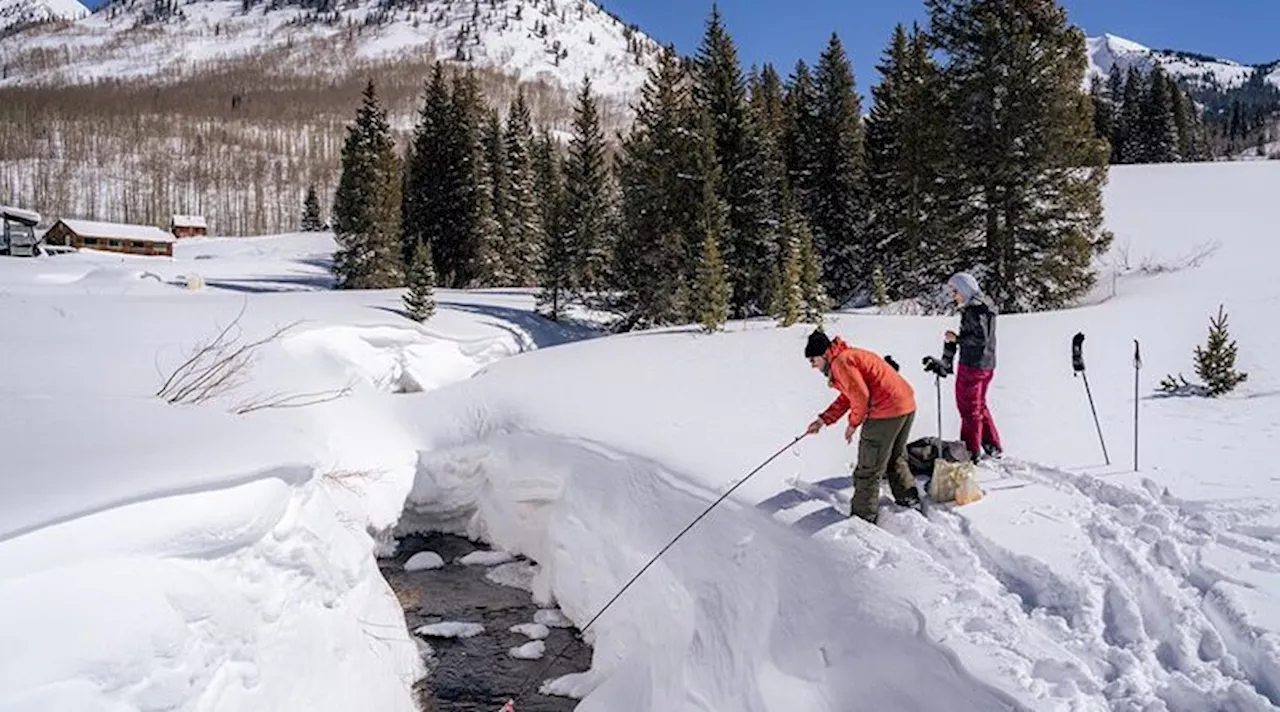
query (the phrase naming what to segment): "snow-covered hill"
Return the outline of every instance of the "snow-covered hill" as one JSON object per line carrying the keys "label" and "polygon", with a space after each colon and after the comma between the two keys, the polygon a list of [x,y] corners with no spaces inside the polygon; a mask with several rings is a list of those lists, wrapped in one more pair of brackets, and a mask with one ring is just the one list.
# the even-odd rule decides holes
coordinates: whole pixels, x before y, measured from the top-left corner
{"label": "snow-covered hill", "polygon": [[[1255,65],[1246,65],[1230,60],[1170,50],[1155,50],[1130,40],[1110,34],[1087,38],[1089,61],[1088,77],[1098,77],[1105,81],[1114,66],[1118,66],[1123,74],[1133,65],[1145,73],[1158,65],[1173,78],[1185,80],[1191,86],[1206,90],[1223,90],[1241,86],[1259,67]],[[1280,62],[1263,65],[1269,83],[1280,88]]]}
{"label": "snow-covered hill", "polygon": [[75,20],[86,16],[90,13],[87,8],[76,0],[0,0],[0,38],[25,26],[50,22]]}
{"label": "snow-covered hill", "polygon": [[[837,712],[854,697],[874,709],[1269,712],[1280,706],[1280,487],[1271,460],[1280,420],[1270,199],[1280,188],[1280,166],[1271,162],[1116,166],[1106,190],[1106,221],[1117,240],[1106,260],[1121,271],[1112,298],[1078,309],[1001,317],[1000,365],[989,396],[1009,460],[980,470],[984,499],[961,507],[935,505],[927,518],[887,507],[877,528],[788,490],[789,478],[845,480],[854,454],[835,428],[798,443],[792,439],[834,395],[801,355],[807,328],[741,322],[714,336],[680,328],[596,338],[532,314],[533,295],[517,290],[436,293],[440,312],[424,326],[398,314],[400,291],[328,291],[329,235],[182,240],[174,260],[87,253],[0,261],[0,333],[6,334],[0,428],[9,433],[0,482],[0,622],[12,654],[0,668],[0,709],[334,712],[367,709],[413,712],[408,686],[426,670],[401,609],[373,559],[392,535],[426,528],[466,533],[534,560],[533,596],[581,625],[712,501],[777,450],[783,453],[686,534],[586,634],[595,651],[590,672],[558,678],[546,689],[585,698],[582,710],[690,709]],[[952,318],[834,314],[828,330],[898,359],[917,394],[916,437],[935,433],[934,381],[918,367],[920,354],[936,353]],[[170,404],[155,395],[167,373],[243,311],[231,348],[295,322],[205,401]],[[1191,373],[1191,355],[1219,304],[1225,305],[1247,383],[1223,399],[1153,397],[1165,373]],[[1075,332],[1085,332],[1087,371],[1111,462],[1105,465],[1081,378],[1072,373],[1069,347]],[[1142,340],[1140,465],[1134,473],[1132,339]],[[534,660],[511,677],[517,709],[526,709],[543,669]],[[945,436],[958,432],[950,379],[941,398]],[[284,398],[323,400],[311,407],[250,408]],[[196,273],[205,289],[182,287]]]}
{"label": "snow-covered hill", "polygon": [[371,64],[409,58],[459,59],[526,80],[543,80],[574,89],[589,75],[599,94],[618,96],[635,94],[659,45],[588,0],[499,0],[399,2],[360,0],[348,3],[264,3],[245,0],[192,0],[167,4],[146,0],[118,0],[68,26],[35,27],[0,40],[0,63],[7,67],[2,84],[74,84],[113,79],[144,79],[150,82],[165,82],[221,70],[234,63],[259,61],[263,72],[323,76],[345,75]]}

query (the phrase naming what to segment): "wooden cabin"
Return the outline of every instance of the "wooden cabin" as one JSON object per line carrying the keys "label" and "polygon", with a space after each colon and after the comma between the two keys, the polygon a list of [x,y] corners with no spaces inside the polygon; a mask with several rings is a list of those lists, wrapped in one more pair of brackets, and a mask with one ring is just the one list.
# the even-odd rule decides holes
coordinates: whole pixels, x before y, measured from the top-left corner
{"label": "wooden cabin", "polygon": [[177,238],[181,238],[207,235],[207,224],[203,216],[185,215],[173,215],[170,224],[170,232]]}
{"label": "wooden cabin", "polygon": [[47,244],[139,255],[172,257],[175,237],[172,233],[153,226],[123,224],[71,219],[60,219],[45,233],[44,240]]}
{"label": "wooden cabin", "polygon": [[34,232],[42,217],[36,212],[0,205],[0,254],[14,256],[35,256],[39,239]]}

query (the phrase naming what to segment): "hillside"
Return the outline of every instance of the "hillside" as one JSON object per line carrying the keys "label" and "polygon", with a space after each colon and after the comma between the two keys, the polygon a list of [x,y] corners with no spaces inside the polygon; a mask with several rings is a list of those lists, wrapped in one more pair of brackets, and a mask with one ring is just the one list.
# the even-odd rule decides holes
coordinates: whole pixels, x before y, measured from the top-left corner
{"label": "hillside", "polygon": [[1242,87],[1256,73],[1261,73],[1265,82],[1280,89],[1280,61],[1261,65],[1248,65],[1229,60],[1169,49],[1152,49],[1133,41],[1113,35],[1107,34],[1086,39],[1089,58],[1088,77],[1106,80],[1114,65],[1123,73],[1133,66],[1146,73],[1157,66],[1176,79],[1180,80],[1190,88],[1206,91],[1223,91]]}
{"label": "hillside", "polygon": [[326,206],[334,188],[344,127],[352,120],[367,78],[373,79],[393,127],[402,138],[411,130],[433,62],[440,59],[456,70],[475,70],[488,103],[504,112],[522,87],[537,125],[564,131],[572,116],[573,99],[586,77],[591,79],[606,134],[630,122],[631,105],[659,46],[589,1],[509,0],[389,4],[372,0],[341,5],[268,3],[234,0],[202,0],[183,4],[119,0],[76,22],[37,26],[0,40],[0,199],[52,215],[164,224],[172,213],[205,214],[215,235],[245,235],[295,230],[307,185],[314,185]]}
{"label": "hillside", "polygon": [[[926,518],[885,505],[878,528],[790,488],[792,477],[843,483],[854,455],[837,428],[796,443],[798,432],[834,395],[801,355],[807,327],[737,322],[716,336],[675,329],[593,338],[534,316],[532,295],[516,290],[438,292],[439,314],[422,326],[398,315],[399,291],[329,292],[323,265],[334,244],[327,234],[184,241],[175,260],[92,254],[0,261],[0,326],[13,340],[0,388],[9,400],[0,422],[16,433],[0,483],[0,626],[21,655],[0,682],[0,706],[27,709],[336,712],[355,708],[413,711],[408,687],[432,669],[431,645],[417,643],[375,562],[409,531],[458,531],[528,559],[528,592],[581,627],[675,535],[774,452],[782,452],[692,528],[583,635],[596,651],[589,671],[555,679],[544,691],[583,698],[582,709],[700,709],[835,712],[856,697],[875,709],[1182,710],[1272,711],[1280,702],[1280,483],[1267,467],[1280,416],[1274,281],[1268,198],[1280,189],[1280,164],[1117,166],[1105,195],[1118,288],[1107,300],[1079,309],[1001,317],[998,369],[989,398],[1009,456],[979,469],[984,498],[970,505],[935,505]],[[170,404],[154,396],[167,372],[243,310],[244,341],[305,318],[263,348],[238,388],[201,403]],[[829,314],[829,330],[899,361],[916,394],[915,438],[935,433],[934,380],[917,365],[956,318]],[[1191,373],[1191,354],[1221,302],[1249,381],[1225,398],[1158,397],[1165,373]],[[1070,368],[1073,333],[1086,333],[1085,362],[1111,463],[1105,462],[1081,379]],[[519,661],[510,682],[517,709],[538,708],[539,663]],[[311,407],[235,412],[238,405],[275,394],[334,394],[342,395]],[[1134,338],[1141,341],[1144,368],[1138,374],[1141,465],[1133,472]],[[944,436],[957,434],[951,380],[941,399]],[[193,271],[207,278],[205,290],[180,286]],[[402,604],[431,610],[429,598]]]}
{"label": "hillside", "polygon": [[604,95],[626,98],[638,91],[657,44],[588,0],[512,0],[460,2],[445,0],[388,3],[377,0],[324,4],[245,0],[201,0],[159,3],[148,0],[115,0],[96,12],[68,25],[34,28],[0,42],[0,61],[7,67],[2,85],[57,85],[134,80],[166,84],[201,75],[221,73],[241,62],[256,63],[271,75],[334,78],[365,71],[388,62],[430,59],[461,60],[472,66],[496,70],[521,81],[544,81],[574,89],[587,75]]}
{"label": "hillside", "polygon": [[61,23],[86,17],[89,13],[86,7],[76,0],[0,0],[0,39],[28,27],[50,23]]}

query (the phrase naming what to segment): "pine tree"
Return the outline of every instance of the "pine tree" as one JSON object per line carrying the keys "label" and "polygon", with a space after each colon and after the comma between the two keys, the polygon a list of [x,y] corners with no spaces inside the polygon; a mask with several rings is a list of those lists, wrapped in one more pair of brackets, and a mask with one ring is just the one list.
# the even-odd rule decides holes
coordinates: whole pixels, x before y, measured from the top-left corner
{"label": "pine tree", "polygon": [[937,291],[937,286],[961,265],[968,238],[954,223],[963,212],[961,187],[956,180],[954,122],[947,110],[947,103],[939,69],[929,56],[926,40],[917,27],[909,38],[904,27],[899,25],[879,67],[882,82],[871,90],[874,101],[866,129],[869,187],[872,203],[870,234],[881,270],[885,299],[917,298]]}
{"label": "pine tree", "polygon": [[408,270],[408,290],[403,298],[403,302],[411,318],[419,322],[424,322],[434,315],[436,306],[434,296],[435,280],[433,262],[428,243],[417,243]]}
{"label": "pine tree", "polygon": [[480,126],[484,113],[482,99],[474,69],[453,77],[445,131],[449,140],[449,160],[441,167],[447,174],[446,191],[441,197],[447,212],[441,239],[432,245],[438,278],[444,285],[455,288],[472,288],[480,285],[483,274],[483,259],[489,243],[495,236],[484,185],[484,160]]}
{"label": "pine tree", "polygon": [[410,262],[419,244],[430,247],[437,273],[442,269],[442,256],[446,259],[455,252],[453,246],[459,238],[450,231],[459,207],[456,193],[457,173],[460,158],[451,133],[450,90],[442,64],[437,62],[425,87],[423,101],[414,130],[409,151],[403,192],[402,231],[403,252],[406,263]]}
{"label": "pine tree", "polygon": [[825,290],[819,255],[811,231],[803,217],[796,217],[794,234],[800,248],[800,262],[801,266],[800,285],[803,308],[802,312],[804,320],[809,323],[820,324],[829,306],[829,301]]}
{"label": "pine tree", "polygon": [[[782,79],[772,65],[766,64],[750,83],[750,111],[759,135],[760,185],[762,192],[762,202],[770,207],[766,220],[766,239],[773,269],[781,269],[789,254],[789,244],[784,238],[782,225],[787,182],[786,161],[784,151],[786,116]],[[775,298],[771,289],[770,297],[771,303]]]}
{"label": "pine tree", "polygon": [[695,61],[693,99],[698,109],[710,115],[715,155],[720,175],[718,195],[728,207],[728,228],[724,241],[724,256],[734,293],[731,311],[740,318],[766,311],[771,272],[770,266],[775,258],[776,241],[768,224],[776,213],[776,206],[769,204],[770,194],[763,182],[761,128],[756,124],[748,103],[747,89],[734,43],[722,22],[717,6],[714,2]]}
{"label": "pine tree", "polygon": [[395,287],[403,282],[403,263],[399,249],[400,236],[401,182],[400,166],[385,114],[378,101],[374,84],[370,79],[366,86],[356,120],[348,129],[342,153],[342,170],[335,195],[333,211],[337,247],[333,268],[338,287],[346,289],[378,289]]}
{"label": "pine tree", "polygon": [[506,271],[515,285],[528,286],[536,284],[536,272],[545,228],[540,217],[538,182],[534,164],[534,140],[529,107],[525,101],[523,89],[520,89],[508,113],[504,143],[507,166],[506,170],[508,215],[505,234],[503,240]]}
{"label": "pine tree", "polygon": [[781,327],[788,327],[800,321],[804,304],[801,282],[802,258],[800,241],[789,236],[784,237],[785,250],[785,258],[776,274],[771,307],[771,313]]}
{"label": "pine tree", "polygon": [[1105,95],[1107,100],[1109,114],[1107,120],[1109,131],[1106,136],[1110,144],[1109,163],[1119,163],[1121,159],[1121,147],[1126,143],[1128,127],[1126,124],[1124,112],[1125,80],[1118,64],[1113,64],[1109,73]]}
{"label": "pine tree", "polygon": [[483,158],[480,173],[479,199],[481,246],[477,282],[484,286],[512,286],[514,278],[508,268],[509,256],[512,252],[512,247],[505,239],[511,234],[507,195],[507,167],[501,118],[495,107],[485,112],[485,119],[480,131],[480,141]]}
{"label": "pine tree", "polygon": [[544,238],[537,267],[537,280],[540,288],[536,301],[536,309],[555,322],[563,317],[574,286],[574,267],[573,252],[563,226],[566,196],[561,165],[552,137],[544,132],[539,139],[535,157],[535,169],[539,177],[541,212]]}
{"label": "pine tree", "polygon": [[630,133],[625,137],[618,159],[618,175],[622,193],[623,230],[616,251],[616,284],[622,295],[617,308],[627,313],[622,328],[680,323],[687,312],[685,300],[700,253],[701,239],[695,237],[697,208],[701,201],[700,185],[690,185],[690,176],[697,176],[698,147],[693,141],[698,131],[691,124],[692,111],[686,69],[669,46],[658,57],[641,91],[641,97]]}
{"label": "pine tree", "polygon": [[811,213],[807,215],[813,229],[822,262],[826,288],[841,305],[866,287],[872,248],[867,242],[870,204],[867,192],[865,151],[860,99],[857,93],[852,67],[838,36],[833,33],[818,63],[815,80],[816,93],[814,179]]}
{"label": "pine tree", "polygon": [[1143,105],[1147,91],[1145,78],[1135,66],[1131,66],[1126,73],[1123,94],[1119,108],[1117,131],[1120,136],[1113,152],[1115,162],[1125,164],[1146,162],[1146,154],[1143,138]]}
{"label": "pine tree", "polygon": [[316,191],[314,185],[309,185],[305,198],[301,220],[301,230],[305,232],[319,231],[324,229],[323,223],[320,213],[320,207]]}
{"label": "pine tree", "polygon": [[1247,380],[1248,374],[1236,371],[1234,367],[1237,356],[1237,344],[1230,337],[1227,326],[1227,318],[1221,305],[1217,317],[1212,319],[1207,343],[1203,348],[1197,345],[1194,355],[1197,375],[1203,380],[1211,397],[1222,395],[1234,390],[1236,386]]}
{"label": "pine tree", "polygon": [[609,281],[609,254],[607,238],[604,230],[607,204],[604,142],[597,106],[589,77],[585,77],[578,96],[565,171],[566,189],[562,227],[573,267],[571,288],[581,295],[601,290]]}
{"label": "pine tree", "polygon": [[1054,0],[927,0],[931,25],[930,36],[949,61],[945,74],[960,118],[958,152],[963,180],[973,188],[965,229],[984,236],[984,260],[974,267],[985,273],[985,290],[1003,312],[1061,307],[1071,303],[1095,283],[1091,260],[1109,246],[1112,236],[1102,228],[1101,188],[1107,177],[1107,144],[1094,135],[1091,101],[1081,89],[1088,63],[1083,32],[1068,24],[1065,12]]}
{"label": "pine tree", "polygon": [[1143,141],[1143,161],[1150,163],[1165,163],[1179,161],[1179,141],[1172,93],[1179,91],[1167,78],[1162,69],[1155,67],[1149,77],[1140,115]]}
{"label": "pine tree", "polygon": [[787,181],[797,208],[807,217],[816,213],[816,183],[819,169],[817,156],[818,146],[817,101],[812,72],[806,63],[802,60],[797,62],[787,84],[784,105],[785,120],[782,145]]}

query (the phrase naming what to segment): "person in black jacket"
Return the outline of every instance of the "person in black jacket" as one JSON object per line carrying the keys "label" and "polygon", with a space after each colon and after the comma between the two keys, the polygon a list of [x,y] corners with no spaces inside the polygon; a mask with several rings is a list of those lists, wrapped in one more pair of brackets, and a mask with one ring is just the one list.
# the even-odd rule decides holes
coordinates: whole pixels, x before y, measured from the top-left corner
{"label": "person in black jacket", "polygon": [[987,402],[987,392],[996,368],[996,308],[982,292],[976,279],[970,274],[961,272],[951,276],[947,285],[952,297],[960,307],[961,323],[959,334],[950,330],[945,333],[944,361],[950,363],[958,345],[959,361],[956,370],[956,400],[961,419],[961,438],[976,461],[981,454],[998,458],[1004,452],[999,434]]}

